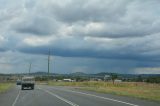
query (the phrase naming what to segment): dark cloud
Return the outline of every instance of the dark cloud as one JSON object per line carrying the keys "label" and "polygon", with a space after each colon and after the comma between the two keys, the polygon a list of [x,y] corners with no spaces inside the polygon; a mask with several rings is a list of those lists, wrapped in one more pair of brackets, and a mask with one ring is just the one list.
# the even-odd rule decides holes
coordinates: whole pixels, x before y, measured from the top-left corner
{"label": "dark cloud", "polygon": [[[119,37],[133,37],[146,36],[152,34],[160,32],[158,28],[160,25],[159,21],[160,23],[158,12],[159,8],[158,3],[160,2],[156,0],[154,1],[146,1],[144,4],[143,1],[129,1],[125,0],[121,1],[116,0],[110,1],[104,1],[98,0],[100,1],[94,1],[90,0],[88,1],[84,0],[80,1],[73,1],[75,0],[63,4],[54,3],[50,10],[52,10],[51,13],[59,20],[71,25],[73,28],[73,36],[77,35],[82,36],[88,36],[109,37],[114,38]],[[96,25],[90,27],[89,24],[94,22],[97,23],[103,23],[104,25],[99,29],[95,30]],[[84,24],[79,24],[82,22]],[[149,11],[144,11],[147,10]]]}
{"label": "dark cloud", "polygon": [[[107,59],[116,59],[129,60],[146,61],[155,61],[159,62],[160,60],[159,55],[154,56],[146,55],[142,55],[139,53],[134,52],[130,53],[122,53],[124,52],[121,52],[125,50],[118,51],[120,50],[108,51],[98,51],[90,49],[83,49],[73,50],[66,48],[67,49],[61,48],[54,48],[52,53],[52,55],[58,56],[69,57],[81,57],[85,58],[85,57]],[[43,54],[48,55],[49,51],[50,50],[44,47],[37,47],[35,48],[30,47],[26,48],[22,48],[18,50],[25,53],[36,54]]]}
{"label": "dark cloud", "polygon": [[6,49],[2,48],[0,48],[0,52],[8,51]]}
{"label": "dark cloud", "polygon": [[87,36],[108,37],[113,38],[130,37],[134,37],[147,36],[152,34],[159,33],[160,19],[158,14],[159,8],[159,4],[158,6],[159,1],[155,0],[156,1],[151,1],[147,0],[146,2],[136,0],[134,1],[123,0],[123,1],[114,0],[109,1],[97,0],[93,1],[91,0],[85,1],[87,0],[80,0],[76,1],[72,0],[61,3],[61,2],[52,1],[52,2],[48,0],[43,4],[40,2],[31,1],[25,2],[25,8],[29,13],[26,12],[26,17],[21,17],[25,19],[19,22],[16,22],[16,27],[14,28],[17,32],[22,33],[27,33],[37,35],[59,35],[59,29],[61,29],[61,26],[66,25],[66,30],[68,27],[72,27],[72,32],[68,35],[77,36]]}
{"label": "dark cloud", "polygon": [[56,33],[56,32],[58,28],[58,26],[56,22],[50,18],[43,16],[44,17],[38,16],[37,17],[29,18],[27,18],[21,22],[15,25],[15,30],[19,33],[38,35],[38,36],[49,35]]}
{"label": "dark cloud", "polygon": [[69,22],[73,23],[79,21],[113,21],[117,19],[119,17],[125,15],[127,6],[130,3],[126,0],[122,0],[124,1],[120,2],[117,0],[110,1],[96,0],[95,1],[89,0],[88,1],[84,0],[80,0],[76,1],[72,0],[72,1],[64,3],[64,5],[58,3],[54,3],[52,7],[51,6],[51,11],[53,15],[57,17],[57,19],[59,19],[68,23]]}

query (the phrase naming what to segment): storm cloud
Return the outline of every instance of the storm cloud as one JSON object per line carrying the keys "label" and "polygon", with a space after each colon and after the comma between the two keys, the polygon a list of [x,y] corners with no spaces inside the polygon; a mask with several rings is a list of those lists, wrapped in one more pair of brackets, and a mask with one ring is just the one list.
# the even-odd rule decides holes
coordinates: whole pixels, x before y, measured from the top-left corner
{"label": "storm cloud", "polygon": [[[67,1],[59,0],[37,0],[14,0],[14,2],[9,0],[0,0],[0,56],[4,58],[0,62],[0,64],[10,64],[6,65],[8,72],[21,72],[19,71],[14,71],[16,67],[13,67],[12,57],[20,58],[21,63],[26,64],[27,62],[24,55],[33,57],[29,60],[36,64],[44,70],[47,70],[41,67],[45,60],[38,58],[45,58],[49,50],[52,50],[51,54],[56,57],[56,71],[60,70],[62,74],[64,69],[68,69],[67,73],[79,71],[92,73],[92,72],[100,72],[104,71],[109,72],[132,73],[146,73],[156,73],[160,73],[158,64],[160,61],[160,21],[160,0],[134,0],[130,1],[126,0],[106,0],[108,1],[100,0],[65,0]],[[8,62],[4,62],[6,57]],[[40,71],[38,67],[35,71]],[[35,57],[38,61],[34,61]],[[16,70],[21,70],[21,67]],[[62,63],[62,66],[58,65]]]}

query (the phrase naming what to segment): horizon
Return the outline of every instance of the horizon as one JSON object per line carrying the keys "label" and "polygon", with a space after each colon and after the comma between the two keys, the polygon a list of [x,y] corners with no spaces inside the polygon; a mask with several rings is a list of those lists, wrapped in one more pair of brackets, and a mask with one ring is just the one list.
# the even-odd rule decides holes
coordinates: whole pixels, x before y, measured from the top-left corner
{"label": "horizon", "polygon": [[[91,73],[80,72],[68,73],[53,73],[55,72],[49,74],[59,74],[60,75],[69,74],[67,75],[79,73],[84,74],[88,74],[86,75],[94,74],[92,75],[96,74],[101,74],[101,73],[105,74],[103,73],[108,74],[112,74],[112,72],[105,72]],[[131,74],[127,73],[129,74],[125,73],[115,73],[113,74],[122,75],[120,74],[125,75],[160,75],[160,74],[139,74],[133,73]],[[25,73],[0,73],[0,75],[3,74],[3,75],[14,74],[12,75],[16,74],[20,75],[21,74],[29,74],[27,72]],[[38,72],[33,72],[29,73],[32,74],[43,73],[48,74],[48,72],[40,71],[36,71]]]}

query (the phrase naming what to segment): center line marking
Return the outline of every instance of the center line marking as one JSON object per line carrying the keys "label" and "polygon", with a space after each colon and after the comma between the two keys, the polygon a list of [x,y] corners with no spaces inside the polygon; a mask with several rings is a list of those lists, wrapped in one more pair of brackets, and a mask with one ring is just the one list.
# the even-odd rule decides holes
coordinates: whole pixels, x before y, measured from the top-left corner
{"label": "center line marking", "polygon": [[43,88],[38,87],[38,89],[42,90],[53,96],[54,96],[59,99],[71,105],[72,106],[80,106],[66,99],[55,94],[47,90],[41,89]]}
{"label": "center line marking", "polygon": [[16,104],[18,99],[20,95],[20,92],[22,91],[19,91],[17,96],[15,100],[12,105],[12,106],[16,106],[14,105]]}

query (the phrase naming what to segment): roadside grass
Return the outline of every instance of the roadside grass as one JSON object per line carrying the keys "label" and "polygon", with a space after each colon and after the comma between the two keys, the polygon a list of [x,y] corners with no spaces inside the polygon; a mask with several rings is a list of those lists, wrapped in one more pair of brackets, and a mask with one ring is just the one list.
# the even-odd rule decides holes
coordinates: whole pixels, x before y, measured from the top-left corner
{"label": "roadside grass", "polygon": [[13,84],[11,83],[0,83],[0,93],[6,92],[8,90],[12,87],[13,87]]}
{"label": "roadside grass", "polygon": [[112,82],[104,82],[100,81],[102,82],[93,81],[79,82],[55,82],[51,81],[50,80],[49,85],[56,86],[66,86],[79,87],[78,89],[93,91],[104,93],[114,94],[118,95],[127,96],[138,98],[154,101],[156,101],[160,102],[160,84],[155,84],[143,83],[131,82],[127,82],[115,83],[113,86]]}

